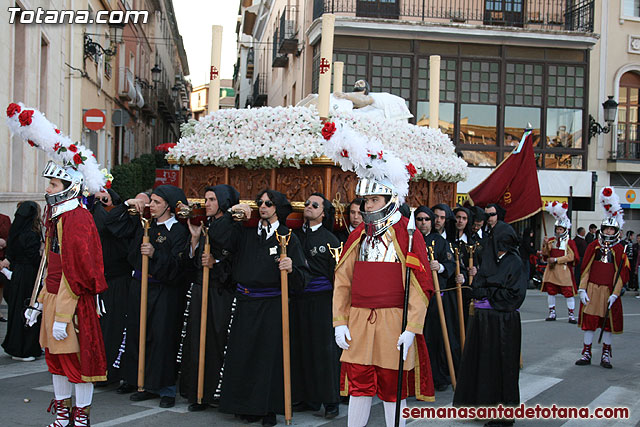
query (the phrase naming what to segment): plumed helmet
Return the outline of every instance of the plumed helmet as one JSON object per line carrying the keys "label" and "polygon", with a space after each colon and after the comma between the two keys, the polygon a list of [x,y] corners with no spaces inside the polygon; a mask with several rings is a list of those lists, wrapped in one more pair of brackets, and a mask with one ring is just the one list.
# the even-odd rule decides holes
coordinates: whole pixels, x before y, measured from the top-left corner
{"label": "plumed helmet", "polygon": [[47,164],[42,174],[43,177],[50,179],[56,178],[68,184],[64,190],[54,194],[45,194],[45,199],[48,205],[54,206],[66,201],[80,197],[82,193],[84,184],[84,177],[79,171],[69,166],[67,167],[63,167],[50,160]]}
{"label": "plumed helmet", "polygon": [[568,209],[568,204],[565,202],[553,201],[555,202],[550,202],[545,205],[545,209],[556,219],[554,227],[561,227],[565,230],[561,233],[556,235],[557,239],[561,239],[565,238],[569,235],[569,231],[571,227],[571,222],[567,215]]}
{"label": "plumed helmet", "polygon": [[[621,230],[624,224],[623,214],[624,215],[623,210],[619,202],[619,198],[612,187],[604,187],[601,191],[599,199],[604,211],[605,216],[604,217],[600,227],[599,239],[601,244],[611,246],[616,244],[621,238]],[[613,235],[608,235],[603,232],[608,227],[612,227],[615,231]]]}

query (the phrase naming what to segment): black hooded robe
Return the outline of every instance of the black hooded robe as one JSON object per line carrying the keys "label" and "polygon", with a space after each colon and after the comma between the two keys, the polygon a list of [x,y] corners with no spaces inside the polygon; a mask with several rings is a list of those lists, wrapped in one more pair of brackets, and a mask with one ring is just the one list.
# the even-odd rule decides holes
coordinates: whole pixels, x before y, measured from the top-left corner
{"label": "black hooded robe", "polygon": [[[508,406],[516,406],[520,404],[519,385],[519,365],[521,345],[521,332],[520,315],[518,309],[522,304],[526,295],[527,279],[525,270],[517,249],[517,237],[510,225],[500,222],[494,228],[489,237],[490,241],[485,252],[483,266],[474,280],[472,293],[476,300],[486,298],[491,308],[482,308],[476,303],[475,315],[471,317],[459,371],[457,375],[458,379],[453,401],[453,406],[490,406],[501,404]],[[508,251],[501,259],[497,260],[497,251]]]}
{"label": "black hooded robe", "polygon": [[[262,416],[272,413],[284,414],[284,393],[282,343],[282,330],[279,259],[280,249],[275,233],[262,242],[256,228],[241,227],[237,222],[227,246],[233,256],[232,284],[237,285],[236,298],[236,309],[230,330],[225,361],[219,410],[224,413]],[[287,255],[292,259],[293,271],[288,276],[289,292],[301,291],[305,287],[308,270],[298,238],[292,234],[287,249]],[[284,224],[286,215],[277,214],[281,221],[277,232],[281,235],[289,234],[289,230]],[[224,220],[232,224],[231,214],[225,213]],[[254,296],[258,293],[267,294],[263,296]]]}
{"label": "black hooded robe", "polygon": [[114,366],[123,340],[123,335],[126,324],[127,310],[127,301],[131,276],[132,268],[127,259],[129,243],[126,239],[119,238],[113,235],[106,226],[107,218],[109,214],[100,203],[95,203],[91,210],[102,244],[104,271],[108,287],[106,291],[99,295],[104,305],[105,313],[99,318],[104,342],[107,365],[107,383],[113,383],[122,379],[122,371]]}
{"label": "black hooded robe", "polygon": [[[224,360],[224,351],[226,345],[234,295],[229,286],[231,270],[230,260],[227,251],[221,248],[229,240],[233,227],[221,217],[217,219],[210,218],[207,222],[211,247],[211,253],[217,261],[209,271],[209,286],[207,312],[205,355],[205,364],[203,404],[215,403],[214,396],[221,377],[220,373]],[[191,299],[182,356],[180,378],[180,394],[191,403],[197,402],[197,395],[202,297],[202,255],[205,242],[205,237],[201,236],[194,255],[190,260],[188,265],[193,281],[191,288]],[[225,211],[232,206],[238,203],[237,191],[230,186],[221,185],[208,188],[204,191],[214,191],[221,211]]]}
{"label": "black hooded robe", "polygon": [[[159,225],[152,219],[149,231],[150,241],[155,250],[153,257],[149,259],[149,273],[147,315],[147,332],[144,389],[151,391],[156,391],[166,387],[175,385],[177,373],[177,356],[183,319],[184,302],[186,293],[185,264],[189,248],[190,234],[186,226],[180,223],[174,223],[169,230],[165,224]],[[130,283],[127,304],[127,333],[125,350],[122,361],[125,381],[130,384],[137,384],[137,371],[139,348],[140,291],[141,287],[140,275],[142,260],[140,249],[143,237],[143,230],[138,216],[130,216],[127,211],[128,207],[124,204],[115,207],[110,213],[107,223],[109,230],[117,237],[130,240],[128,255],[129,262],[134,268],[134,276]]]}
{"label": "black hooded robe", "polygon": [[40,250],[42,239],[40,235],[31,229],[37,210],[35,202],[23,202],[16,213],[16,217],[10,229],[7,245],[6,257],[11,262],[10,269],[13,273],[11,280],[7,280],[4,295],[7,302],[8,310],[6,335],[2,345],[6,353],[12,356],[24,358],[29,357],[38,357],[43,353],[39,343],[40,325],[40,319],[31,327],[25,327],[24,310],[28,306],[36,278],[39,264],[41,259]]}
{"label": "black hooded robe", "polygon": [[[306,289],[302,292],[294,294],[291,298],[290,306],[292,382],[292,401],[306,402],[317,410],[320,403],[330,404],[339,403],[339,365],[336,361],[341,353],[335,343],[332,315],[332,305],[334,273],[336,263],[327,246],[338,249],[340,245],[339,239],[322,224],[316,231],[308,230],[296,230],[295,234],[300,240],[310,271],[310,279]],[[314,292],[325,280],[329,285],[329,289]]]}

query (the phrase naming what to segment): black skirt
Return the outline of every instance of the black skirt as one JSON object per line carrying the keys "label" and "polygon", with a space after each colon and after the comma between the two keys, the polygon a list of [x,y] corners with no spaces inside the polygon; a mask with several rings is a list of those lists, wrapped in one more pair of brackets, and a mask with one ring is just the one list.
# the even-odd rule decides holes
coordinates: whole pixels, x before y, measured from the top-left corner
{"label": "black skirt", "polygon": [[332,290],[321,292],[309,292],[297,295],[291,299],[291,307],[290,320],[291,329],[292,401],[297,402],[301,401],[315,403],[339,403],[339,365],[336,361],[339,348],[335,345],[334,330],[332,324]]}
{"label": "black skirt", "polygon": [[281,297],[253,298],[236,293],[236,309],[229,337],[223,377],[219,411],[225,413],[255,415],[265,415],[271,412],[284,414],[284,392],[282,342]]}
{"label": "black skirt", "polygon": [[4,293],[4,297],[7,302],[8,309],[7,324],[7,332],[4,340],[2,346],[6,353],[12,356],[24,358],[29,357],[38,357],[43,353],[39,343],[40,323],[40,316],[36,324],[30,327],[25,326],[24,310],[28,307],[37,273],[37,268],[30,264],[16,264],[12,266],[13,273],[11,281],[5,281]]}
{"label": "black skirt", "polygon": [[[224,349],[226,345],[233,298],[233,293],[218,287],[209,287],[207,313],[204,388],[203,403],[208,404],[212,402],[220,377],[220,372],[224,359]],[[191,296],[186,336],[184,342],[180,378],[180,394],[192,403],[197,402],[197,393],[201,312],[202,296],[202,285],[194,284],[191,289]]]}
{"label": "black skirt", "polygon": [[124,330],[126,325],[128,290],[131,281],[131,277],[127,275],[123,275],[107,279],[108,289],[99,296],[102,301],[106,312],[100,319],[100,324],[104,341],[107,366],[107,381],[111,383],[119,381],[122,377],[120,369],[112,367],[118,355],[122,343]]}
{"label": "black skirt", "polygon": [[458,374],[458,379],[453,401],[453,406],[488,406],[500,404],[511,406],[516,406],[520,404],[519,387],[519,365],[521,346],[521,332],[520,315],[518,311],[502,312],[491,309],[476,309],[474,316],[470,316],[470,323]]}

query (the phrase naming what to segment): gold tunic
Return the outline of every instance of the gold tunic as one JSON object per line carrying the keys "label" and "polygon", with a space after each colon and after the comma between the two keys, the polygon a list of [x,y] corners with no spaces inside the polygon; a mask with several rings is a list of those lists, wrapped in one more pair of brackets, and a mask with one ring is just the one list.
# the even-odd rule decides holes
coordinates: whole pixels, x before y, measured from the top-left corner
{"label": "gold tunic", "polygon": [[[388,369],[397,369],[399,354],[396,344],[401,333],[402,315],[402,308],[378,308],[374,309],[351,307],[351,285],[356,260],[384,260],[388,263],[393,258],[402,264],[403,284],[405,283],[406,273],[404,256],[397,242],[394,229],[390,228],[382,238],[388,243],[386,251],[369,251],[363,250],[361,259],[361,245],[360,240],[349,247],[336,268],[334,285],[333,308],[333,326],[348,325],[352,340],[348,341],[350,348],[342,352],[341,361],[364,365],[373,365]],[[411,273],[411,290],[409,294],[407,330],[416,334],[422,334],[424,321],[426,315],[428,300],[413,273]],[[404,370],[412,370],[415,364],[415,353],[412,345],[404,365]]]}

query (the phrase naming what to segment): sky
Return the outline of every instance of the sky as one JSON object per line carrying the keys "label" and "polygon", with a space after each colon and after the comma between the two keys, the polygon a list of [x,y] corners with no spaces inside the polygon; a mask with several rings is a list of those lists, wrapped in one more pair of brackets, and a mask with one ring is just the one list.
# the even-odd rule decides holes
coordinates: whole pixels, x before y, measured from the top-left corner
{"label": "sky", "polygon": [[187,56],[190,73],[189,77],[194,87],[209,83],[209,74],[211,55],[211,40],[212,34],[211,25],[223,25],[221,65],[221,78],[230,80],[233,76],[233,70],[236,60],[236,36],[235,31],[240,0],[172,0],[179,30],[182,37]]}

